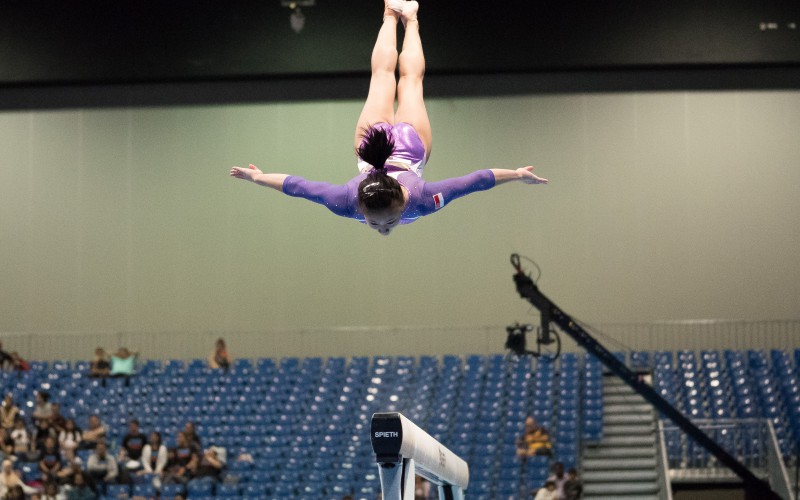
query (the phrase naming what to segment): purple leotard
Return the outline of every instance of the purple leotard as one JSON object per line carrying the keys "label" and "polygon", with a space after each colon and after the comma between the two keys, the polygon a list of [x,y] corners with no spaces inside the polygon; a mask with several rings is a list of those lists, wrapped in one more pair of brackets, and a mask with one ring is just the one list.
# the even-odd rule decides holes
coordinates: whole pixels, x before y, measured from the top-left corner
{"label": "purple leotard", "polygon": [[[408,204],[402,214],[400,224],[408,224],[423,216],[428,215],[442,208],[452,200],[471,193],[492,188],[495,184],[494,174],[489,170],[480,170],[464,176],[435,182],[426,182],[420,177],[426,159],[424,145],[413,127],[407,123],[400,123],[394,126],[384,123],[374,125],[390,131],[395,143],[395,148],[387,163],[392,176],[396,176],[397,181],[408,190],[409,196]],[[310,181],[297,176],[288,176],[283,183],[283,192],[289,196],[300,197],[324,205],[336,215],[352,218],[365,222],[364,216],[358,209],[358,186],[365,177],[368,170],[364,167],[364,171],[343,185],[335,185],[323,182]]]}
{"label": "purple leotard", "polygon": [[[402,122],[394,125],[384,123],[379,123],[373,126],[373,128],[378,128],[388,132],[394,142],[394,150],[391,156],[387,160],[387,165],[391,170],[392,166],[399,167],[405,170],[411,170],[421,175],[427,159],[424,144],[412,125],[408,123]],[[362,171],[370,165],[359,158],[359,171]]]}

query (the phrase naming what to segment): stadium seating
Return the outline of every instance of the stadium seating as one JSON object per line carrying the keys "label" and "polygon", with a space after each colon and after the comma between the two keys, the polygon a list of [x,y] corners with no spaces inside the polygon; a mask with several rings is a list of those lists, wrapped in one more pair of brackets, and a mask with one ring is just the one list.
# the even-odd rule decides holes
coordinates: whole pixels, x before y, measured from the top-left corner
{"label": "stadium seating", "polygon": [[[208,369],[204,360],[146,361],[127,387],[122,380],[109,379],[106,384],[88,377],[87,362],[32,362],[30,372],[0,373],[0,389],[11,394],[28,419],[36,391],[47,390],[66,416],[84,427],[89,414],[97,413],[108,426],[112,448],[117,447],[131,417],[140,419],[144,431],[159,430],[170,445],[187,420],[193,420],[205,445],[223,446],[227,453],[226,479],[222,482],[192,481],[185,487],[190,498],[340,498],[347,494],[373,499],[380,487],[368,434],[370,419],[375,411],[400,411],[466,460],[471,467],[470,498],[506,498],[542,484],[553,461],[579,467],[582,445],[603,439],[603,367],[594,357],[566,352],[557,360],[493,356],[393,357],[237,359],[229,372]],[[636,352],[616,355],[634,370],[652,372],[655,389],[693,419],[767,418],[773,421],[784,456],[791,456],[800,437],[800,349],[794,352],[768,351]],[[529,414],[549,430],[553,444],[553,457],[534,457],[523,463],[516,456],[516,441]],[[681,447],[681,435],[665,435],[671,465],[708,465],[710,457],[697,446]],[[760,441],[760,437],[720,425],[716,438],[727,448]],[[150,481],[132,486],[112,486],[105,498],[153,494]],[[25,479],[35,479],[37,467],[19,463]],[[162,485],[167,497],[185,489],[183,485]]]}

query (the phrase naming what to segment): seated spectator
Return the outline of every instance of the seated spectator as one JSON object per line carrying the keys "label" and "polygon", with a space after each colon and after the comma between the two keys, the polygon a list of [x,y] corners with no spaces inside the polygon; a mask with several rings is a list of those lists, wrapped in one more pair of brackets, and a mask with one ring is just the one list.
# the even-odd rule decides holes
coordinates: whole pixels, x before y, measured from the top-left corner
{"label": "seated spectator", "polygon": [[15,460],[16,458],[14,454],[14,441],[11,437],[8,431],[4,428],[0,428],[0,461],[7,459]]}
{"label": "seated spectator", "polygon": [[83,472],[77,472],[74,476],[72,486],[67,493],[67,500],[93,500],[97,499],[97,495],[87,483],[86,478]]}
{"label": "seated spectator", "polygon": [[14,426],[15,421],[21,410],[14,404],[13,395],[9,392],[5,397],[0,408],[0,425],[1,427],[10,431]]}
{"label": "seated spectator", "polygon": [[110,374],[111,366],[106,353],[103,348],[97,347],[95,350],[95,356],[91,363],[90,368],[89,376],[96,378],[107,378]]}
{"label": "seated spectator", "polygon": [[21,485],[15,485],[8,488],[6,494],[1,498],[4,500],[25,500],[26,496],[24,490]]}
{"label": "seated spectator", "polygon": [[567,500],[580,500],[583,490],[583,486],[581,481],[578,477],[577,470],[574,468],[570,468],[567,472],[567,479],[563,485],[564,499]]}
{"label": "seated spectator", "polygon": [[49,422],[53,415],[52,405],[49,400],[50,396],[48,392],[42,391],[36,392],[36,401],[32,416],[35,424],[42,420]]}
{"label": "seated spectator", "polygon": [[111,363],[110,376],[114,377],[125,378],[125,387],[129,386],[131,376],[135,374],[135,363],[138,353],[130,352],[126,347],[121,347],[115,354],[111,356]]}
{"label": "seated spectator", "polygon": [[26,426],[22,417],[18,416],[15,422],[14,429],[11,431],[10,436],[14,442],[14,453],[19,457],[27,458],[28,454],[32,451],[31,446],[31,435]]}
{"label": "seated spectator", "polygon": [[431,493],[431,487],[430,483],[420,476],[416,474],[415,478],[414,491],[414,500],[427,500]]}
{"label": "seated spectator", "polygon": [[142,462],[143,468],[139,473],[144,473],[155,474],[161,477],[167,464],[167,457],[168,455],[166,446],[162,442],[161,435],[157,432],[152,432],[149,437],[149,441],[144,447],[142,451]]}
{"label": "seated spectator", "polygon": [[110,376],[130,376],[135,374],[135,362],[139,352],[132,352],[124,347],[120,347],[116,353],[111,356],[111,361]]}
{"label": "seated spectator", "polygon": [[193,471],[194,478],[212,478],[215,482],[219,480],[221,472],[225,465],[225,449],[211,445],[203,454],[202,458],[197,462],[197,466]]}
{"label": "seated spectator", "polygon": [[57,474],[57,480],[59,484],[71,484],[74,480],[75,474],[82,472],[84,464],[80,457],[76,453],[74,449],[64,449],[64,464]]}
{"label": "seated spectator", "polygon": [[132,484],[131,473],[142,469],[142,454],[146,439],[145,435],[140,432],[138,420],[132,419],[129,424],[129,431],[123,438],[118,458],[119,468],[120,482],[126,484]]}
{"label": "seated spectator", "polygon": [[66,423],[66,418],[61,414],[60,409],[60,404],[54,402],[51,404],[52,414],[50,420],[51,427],[57,436],[64,428]]}
{"label": "seated spectator", "polygon": [[214,351],[210,355],[208,360],[209,362],[209,367],[213,369],[222,369],[227,372],[229,370],[233,360],[227,350],[225,339],[219,338],[216,342]]}
{"label": "seated spectator", "polygon": [[547,479],[548,481],[552,481],[556,484],[557,498],[562,499],[564,498],[564,485],[567,480],[567,477],[564,472],[564,464],[561,462],[555,462],[552,467],[552,473]]}
{"label": "seated spectator", "polygon": [[43,448],[40,453],[39,465],[44,481],[55,481],[57,473],[61,470],[61,454],[56,441],[52,436],[46,438]]}
{"label": "seated spectator", "polygon": [[74,419],[67,419],[64,424],[64,428],[60,432],[58,437],[59,445],[62,450],[74,450],[78,447],[82,440],[82,432],[76,425]]}
{"label": "seated spectator", "polygon": [[2,342],[0,342],[0,368],[4,369],[13,369],[13,361],[11,356],[8,352],[3,349]]}
{"label": "seated spectator", "polygon": [[86,468],[86,472],[99,491],[104,493],[106,484],[114,483],[118,475],[118,466],[116,461],[112,455],[108,453],[105,441],[98,441],[94,451],[88,458]]}
{"label": "seated spectator", "polygon": [[538,424],[532,416],[526,417],[524,434],[517,440],[517,455],[523,459],[528,457],[540,455],[549,456],[552,454],[552,447],[547,430]]}
{"label": "seated spectator", "polygon": [[19,355],[16,351],[11,353],[12,362],[12,366],[15,371],[30,371],[30,366],[28,362],[19,356]]}
{"label": "seated spectator", "polygon": [[535,496],[534,500],[559,500],[558,492],[556,490],[556,486],[555,482],[548,480],[543,487],[539,489]]}
{"label": "seated spectator", "polygon": [[78,446],[79,449],[93,449],[99,441],[104,440],[107,433],[107,428],[101,421],[98,415],[93,414],[88,417],[88,424],[86,429],[82,434],[82,439]]}
{"label": "seated spectator", "polygon": [[199,456],[202,448],[201,443],[200,437],[196,434],[195,424],[191,421],[187,421],[184,428],[183,432],[189,444],[194,448],[194,452]]}
{"label": "seated spectator", "polygon": [[45,443],[48,438],[53,438],[57,440],[57,435],[50,425],[48,420],[41,419],[36,422],[34,430],[32,449],[38,453],[45,447]]}
{"label": "seated spectator", "polygon": [[199,457],[195,449],[188,440],[184,432],[179,432],[177,435],[176,447],[168,452],[168,461],[164,481],[166,483],[181,483],[185,484],[191,477],[192,471],[196,470],[199,461]]}
{"label": "seated spectator", "polygon": [[25,485],[21,478],[20,473],[14,469],[11,460],[6,459],[2,463],[2,470],[0,470],[0,497],[5,498],[12,489],[16,487],[20,487],[22,496],[18,498],[24,499],[25,494],[35,494],[37,490],[26,485]]}
{"label": "seated spectator", "polygon": [[66,496],[62,493],[59,492],[59,488],[57,483],[51,481],[44,483],[43,494],[39,498],[42,500],[65,500]]}

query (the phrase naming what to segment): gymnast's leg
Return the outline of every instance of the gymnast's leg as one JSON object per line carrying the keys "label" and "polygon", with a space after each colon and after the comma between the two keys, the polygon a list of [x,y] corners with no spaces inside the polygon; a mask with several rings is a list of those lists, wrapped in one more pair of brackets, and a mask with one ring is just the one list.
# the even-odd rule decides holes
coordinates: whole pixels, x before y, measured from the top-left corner
{"label": "gymnast's leg", "polygon": [[431,148],[431,128],[423,97],[423,78],[425,70],[425,60],[419,32],[419,24],[417,20],[418,3],[414,1],[408,1],[403,4],[402,20],[405,27],[405,34],[401,52],[399,56],[400,75],[397,89],[398,105],[395,119],[396,123],[404,122],[412,125],[419,135],[425,147],[426,158],[430,156]]}
{"label": "gymnast's leg", "polygon": [[398,58],[397,47],[397,23],[400,17],[400,12],[389,8],[389,3],[396,4],[397,0],[386,0],[383,22],[373,49],[371,60],[371,69],[372,73],[368,95],[355,129],[355,145],[356,149],[361,143],[361,135],[364,129],[381,122],[394,124],[394,104],[396,89],[395,72]]}

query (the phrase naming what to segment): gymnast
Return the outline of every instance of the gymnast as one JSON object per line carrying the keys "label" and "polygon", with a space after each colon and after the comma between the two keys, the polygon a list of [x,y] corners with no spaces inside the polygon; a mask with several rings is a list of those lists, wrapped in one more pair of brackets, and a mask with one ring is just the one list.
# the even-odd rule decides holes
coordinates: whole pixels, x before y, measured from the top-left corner
{"label": "gymnast", "polygon": [[[324,205],[334,214],[359,220],[383,235],[388,235],[396,225],[410,223],[421,217],[437,211],[456,198],[512,181],[520,181],[527,184],[543,184],[549,181],[534,174],[532,165],[515,169],[492,169],[480,170],[464,176],[436,182],[425,182],[422,178],[423,170],[431,152],[431,128],[423,98],[423,79],[425,64],[417,17],[418,5],[417,1],[385,0],[384,18],[371,57],[371,77],[368,95],[356,127],[355,142],[359,174],[344,185],[310,181],[297,176],[263,172],[252,164],[247,168],[234,167],[229,171],[231,176],[278,190],[290,196],[299,197]],[[398,59],[396,34],[398,21],[402,22],[406,32]],[[395,82],[395,71],[399,58],[399,80]],[[397,111],[394,110],[395,92],[397,96]]]}

